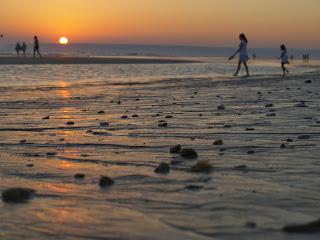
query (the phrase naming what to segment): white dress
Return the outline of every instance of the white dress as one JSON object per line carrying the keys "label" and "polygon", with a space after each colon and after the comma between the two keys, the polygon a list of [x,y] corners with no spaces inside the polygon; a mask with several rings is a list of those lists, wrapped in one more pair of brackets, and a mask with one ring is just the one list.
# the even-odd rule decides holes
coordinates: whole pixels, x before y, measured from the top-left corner
{"label": "white dress", "polygon": [[240,47],[240,54],[239,61],[243,63],[246,63],[249,59],[247,48],[247,42],[243,40],[241,40]]}
{"label": "white dress", "polygon": [[286,51],[282,50],[281,53],[281,58],[280,56],[281,60],[281,63],[285,64],[289,64],[289,59]]}

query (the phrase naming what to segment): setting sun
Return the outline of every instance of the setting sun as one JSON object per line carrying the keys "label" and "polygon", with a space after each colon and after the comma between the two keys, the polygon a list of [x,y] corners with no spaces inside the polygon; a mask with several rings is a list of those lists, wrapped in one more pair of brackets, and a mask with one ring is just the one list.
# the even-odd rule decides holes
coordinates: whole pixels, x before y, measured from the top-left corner
{"label": "setting sun", "polygon": [[63,45],[64,45],[68,44],[69,40],[65,37],[61,37],[59,40],[59,43]]}

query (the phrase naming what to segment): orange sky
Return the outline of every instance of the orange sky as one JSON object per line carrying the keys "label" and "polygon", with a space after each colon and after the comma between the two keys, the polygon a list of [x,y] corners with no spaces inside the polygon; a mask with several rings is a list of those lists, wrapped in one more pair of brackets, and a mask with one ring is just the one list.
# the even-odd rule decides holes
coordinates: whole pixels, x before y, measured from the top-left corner
{"label": "orange sky", "polygon": [[32,35],[38,34],[42,42],[53,42],[63,35],[67,36],[72,42],[103,43],[169,44],[222,46],[231,46],[238,42],[237,36],[239,32],[245,32],[248,36],[252,46],[263,47],[277,46],[283,42],[295,47],[320,48],[320,0],[172,0],[0,0],[0,32],[5,34],[3,41],[32,40]]}

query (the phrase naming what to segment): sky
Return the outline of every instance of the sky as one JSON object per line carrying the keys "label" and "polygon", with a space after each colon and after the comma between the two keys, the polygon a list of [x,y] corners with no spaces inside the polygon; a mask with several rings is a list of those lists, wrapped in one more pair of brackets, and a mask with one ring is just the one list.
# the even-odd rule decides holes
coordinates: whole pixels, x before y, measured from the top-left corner
{"label": "sky", "polygon": [[25,40],[30,42],[35,34],[39,35],[42,42],[57,42],[60,36],[67,36],[72,43],[100,43],[123,44],[156,44],[179,45],[220,46],[232,46],[238,42],[238,34],[243,31],[248,36],[251,46],[258,47],[277,47],[281,43],[286,43],[292,47],[303,48],[320,48],[320,0],[0,0],[0,32],[6,37],[0,40],[4,42],[12,42]]}

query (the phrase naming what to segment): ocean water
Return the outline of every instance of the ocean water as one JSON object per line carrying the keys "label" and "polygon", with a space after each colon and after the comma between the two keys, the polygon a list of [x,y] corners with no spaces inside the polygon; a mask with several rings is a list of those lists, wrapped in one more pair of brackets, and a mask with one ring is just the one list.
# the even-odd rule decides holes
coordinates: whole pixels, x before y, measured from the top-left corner
{"label": "ocean water", "polygon": [[[227,58],[235,51],[237,46],[233,48],[221,47],[181,46],[159,45],[141,45],[107,44],[71,44],[67,45],[49,44],[41,44],[41,52],[49,54],[63,54],[74,55],[97,56],[160,56],[183,57],[220,57]],[[279,48],[249,48],[249,55],[256,54],[257,58],[268,59],[273,59],[281,54]],[[311,59],[320,59],[320,49],[308,49],[307,47],[304,49],[292,49],[288,48],[288,55],[293,55],[295,59],[301,61],[303,54],[309,53]],[[15,54],[15,44],[8,44],[0,43],[0,54]],[[28,42],[28,52],[32,52],[32,44]]]}

